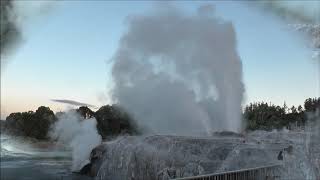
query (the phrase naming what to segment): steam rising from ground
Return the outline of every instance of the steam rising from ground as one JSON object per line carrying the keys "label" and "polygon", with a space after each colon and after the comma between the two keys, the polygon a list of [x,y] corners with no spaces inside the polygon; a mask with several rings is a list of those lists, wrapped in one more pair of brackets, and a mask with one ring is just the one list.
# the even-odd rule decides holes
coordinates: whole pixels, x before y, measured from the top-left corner
{"label": "steam rising from ground", "polygon": [[242,64],[237,52],[236,40],[234,28],[230,22],[226,22],[214,15],[213,9],[208,5],[198,8],[198,13],[192,16],[186,15],[177,8],[168,5],[159,7],[151,14],[132,16],[128,19],[129,24],[128,32],[122,36],[119,47],[113,58],[114,62],[112,73],[115,84],[113,91],[113,99],[133,115],[140,125],[156,133],[187,135],[196,135],[200,133],[221,129],[239,131],[241,127],[241,106],[244,90],[244,86],[242,82]]}
{"label": "steam rising from ground", "polygon": [[95,118],[87,119],[83,119],[78,113],[71,111],[62,115],[55,124],[50,135],[54,139],[56,139],[60,142],[65,144],[71,147],[72,151],[72,159],[73,163],[72,168],[73,171],[78,171],[84,166],[90,162],[90,154],[93,148],[101,144],[102,140],[101,136],[97,133],[96,124],[97,123]]}

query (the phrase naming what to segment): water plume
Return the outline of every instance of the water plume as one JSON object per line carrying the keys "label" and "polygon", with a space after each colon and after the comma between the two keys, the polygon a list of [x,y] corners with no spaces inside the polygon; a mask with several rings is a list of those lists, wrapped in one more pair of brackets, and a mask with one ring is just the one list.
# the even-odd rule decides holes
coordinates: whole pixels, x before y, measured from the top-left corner
{"label": "water plume", "polygon": [[215,130],[241,131],[241,106],[243,98],[244,88],[242,81],[242,66],[240,58],[237,52],[237,44],[235,32],[233,25],[214,15],[214,9],[212,5],[206,5],[199,8],[196,15],[187,15],[181,10],[171,4],[157,4],[153,13],[128,17],[128,30],[121,38],[119,47],[113,57],[112,76],[115,84],[112,91],[113,100],[132,114],[140,126],[144,127],[154,133],[163,134],[191,135],[208,134]]}
{"label": "water plume", "polygon": [[77,113],[73,111],[69,111],[61,115],[58,120],[54,125],[50,134],[51,138],[68,146],[72,149],[72,171],[78,172],[84,166],[90,162],[90,154],[93,148],[102,143],[102,138],[98,133],[96,127],[97,122],[95,118],[84,119]]}

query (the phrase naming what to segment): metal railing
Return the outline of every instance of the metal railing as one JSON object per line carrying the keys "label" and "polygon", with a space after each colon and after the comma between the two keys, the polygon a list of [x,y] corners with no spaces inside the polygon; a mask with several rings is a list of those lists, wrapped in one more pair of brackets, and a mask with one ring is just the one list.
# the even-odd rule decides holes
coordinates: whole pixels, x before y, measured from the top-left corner
{"label": "metal railing", "polygon": [[196,176],[179,178],[173,179],[176,180],[271,180],[280,179],[279,168],[283,167],[280,165],[270,165],[268,166],[257,167],[253,168],[243,169],[233,171],[229,171],[218,173],[208,174]]}

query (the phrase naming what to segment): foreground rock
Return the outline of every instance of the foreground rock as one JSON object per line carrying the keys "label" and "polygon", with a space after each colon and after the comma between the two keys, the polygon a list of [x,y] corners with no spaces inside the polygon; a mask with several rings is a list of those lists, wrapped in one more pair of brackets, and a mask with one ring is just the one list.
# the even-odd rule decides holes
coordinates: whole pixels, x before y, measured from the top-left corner
{"label": "foreground rock", "polygon": [[[104,180],[139,179],[155,180],[160,179],[167,179],[179,177],[186,177],[204,174],[234,170],[272,165],[280,165],[279,173],[283,177],[292,177],[298,179],[316,179],[315,168],[307,153],[304,141],[305,134],[301,133],[255,132],[246,137],[213,137],[207,138],[185,137],[170,136],[122,137],[110,142],[105,143],[94,149],[91,155],[91,159],[90,170],[87,169],[87,174]],[[278,161],[278,155],[281,150],[283,159]]]}

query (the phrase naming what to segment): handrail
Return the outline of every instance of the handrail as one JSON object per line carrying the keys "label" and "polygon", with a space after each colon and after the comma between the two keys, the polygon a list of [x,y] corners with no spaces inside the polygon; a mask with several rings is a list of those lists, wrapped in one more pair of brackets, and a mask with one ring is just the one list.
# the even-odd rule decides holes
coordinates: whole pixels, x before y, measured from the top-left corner
{"label": "handrail", "polygon": [[281,167],[283,165],[279,164],[275,164],[273,165],[263,166],[251,168],[235,170],[233,171],[227,171],[209,174],[200,175],[196,176],[186,177],[171,179],[174,180],[189,180],[203,178],[214,176],[218,176],[230,174],[239,173],[244,172],[257,170],[271,168]]}

